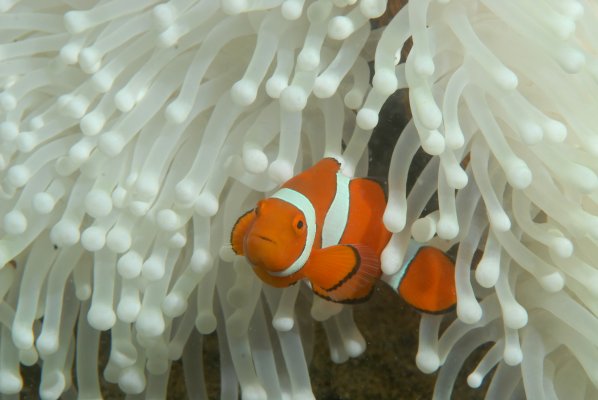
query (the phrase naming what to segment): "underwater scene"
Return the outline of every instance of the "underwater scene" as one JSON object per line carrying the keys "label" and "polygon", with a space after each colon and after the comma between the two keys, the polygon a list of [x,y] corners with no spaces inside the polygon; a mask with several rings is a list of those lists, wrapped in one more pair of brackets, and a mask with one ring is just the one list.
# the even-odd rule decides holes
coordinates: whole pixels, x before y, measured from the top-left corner
{"label": "underwater scene", "polygon": [[0,0],[0,399],[220,399],[224,400],[495,399],[598,399],[598,133],[598,0]]}

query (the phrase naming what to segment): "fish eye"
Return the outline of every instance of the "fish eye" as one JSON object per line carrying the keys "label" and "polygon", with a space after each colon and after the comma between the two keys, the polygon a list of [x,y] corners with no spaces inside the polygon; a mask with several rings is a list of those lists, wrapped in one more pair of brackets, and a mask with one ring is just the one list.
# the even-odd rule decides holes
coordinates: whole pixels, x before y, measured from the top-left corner
{"label": "fish eye", "polygon": [[306,223],[302,215],[297,215],[293,218],[291,227],[292,226],[294,230],[295,234],[301,236],[303,231],[306,224]]}

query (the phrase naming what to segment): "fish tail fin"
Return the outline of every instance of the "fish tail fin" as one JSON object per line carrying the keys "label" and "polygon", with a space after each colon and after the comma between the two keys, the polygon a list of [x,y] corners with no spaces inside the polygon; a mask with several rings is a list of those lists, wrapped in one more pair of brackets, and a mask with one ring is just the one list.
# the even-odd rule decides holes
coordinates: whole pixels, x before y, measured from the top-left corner
{"label": "fish tail fin", "polygon": [[401,278],[396,289],[401,297],[414,308],[423,312],[437,314],[452,311],[457,303],[455,280],[455,268],[454,263],[445,252],[433,247],[425,246],[419,248],[411,259],[407,261]]}

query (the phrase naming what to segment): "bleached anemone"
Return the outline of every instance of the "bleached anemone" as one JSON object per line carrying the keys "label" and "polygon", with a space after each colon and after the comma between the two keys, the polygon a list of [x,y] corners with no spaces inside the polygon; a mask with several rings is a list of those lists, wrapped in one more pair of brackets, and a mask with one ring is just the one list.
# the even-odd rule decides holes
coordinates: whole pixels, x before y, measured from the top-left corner
{"label": "bleached anemone", "polygon": [[[110,357],[103,376],[129,394],[143,393],[152,398],[164,397],[171,360],[179,359],[194,328],[203,334],[219,331],[224,398],[237,398],[237,381],[245,398],[312,398],[306,358],[312,343],[302,341],[309,322],[300,331],[294,303],[325,323],[335,362],[364,352],[365,342],[353,323],[351,310],[299,296],[300,286],[283,292],[263,287],[242,257],[235,260],[228,246],[231,227],[240,214],[254,205],[257,199],[297,172],[325,156],[343,157],[347,173],[367,174],[366,146],[372,130],[355,126],[354,110],[360,108],[370,86],[367,54],[362,51],[370,35],[369,19],[384,13],[386,1],[336,2],[206,0],[138,1],[7,1],[0,2],[0,79],[2,85],[0,139],[1,192],[0,287],[0,393],[15,394],[23,387],[18,364],[30,365],[42,360],[40,396],[52,400],[76,386],[82,398],[100,398],[97,367],[99,331],[111,331]],[[200,353],[184,355],[189,392],[204,393]],[[76,383],[71,382],[71,367],[76,368]],[[15,259],[17,268],[6,265]]]}
{"label": "bleached anemone", "polygon": [[[598,385],[598,317],[598,271],[595,258],[598,253],[598,137],[597,133],[598,79],[597,3],[590,1],[413,1],[390,22],[378,45],[371,96],[384,96],[401,86],[409,86],[413,120],[403,132],[394,151],[389,178],[390,196],[384,222],[395,233],[383,256],[384,273],[392,274],[399,268],[410,238],[448,248],[456,243],[457,318],[440,334],[441,316],[422,317],[417,365],[428,373],[440,368],[434,398],[449,398],[460,366],[473,350],[490,341],[492,345],[468,378],[469,385],[477,388],[494,367],[487,398],[596,398]],[[419,146],[434,156],[423,171],[413,190],[406,196],[405,182],[409,166]],[[404,65],[395,66],[393,55],[408,37],[413,37],[413,46]],[[438,210],[422,215],[422,211],[432,196],[438,200]],[[473,271],[472,264],[477,249],[484,253]]]}
{"label": "bleached anemone", "polygon": [[[598,274],[593,264],[598,237],[596,113],[596,4],[590,0],[494,1],[490,0],[412,1],[387,26],[372,33],[369,21],[385,12],[385,0],[173,0],[169,1],[5,0],[0,2],[0,162],[1,176],[0,292],[0,394],[17,394],[23,386],[18,366],[42,362],[40,397],[53,400],[65,392],[87,398],[100,398],[97,365],[100,331],[110,330],[110,357],[103,376],[127,393],[164,398],[171,361],[183,357],[188,391],[204,395],[199,335],[218,331],[223,398],[238,398],[237,382],[244,398],[313,398],[308,375],[311,318],[324,321],[334,362],[361,354],[366,347],[348,309],[316,299],[298,285],[282,291],[263,286],[242,258],[234,259],[228,246],[231,224],[261,196],[305,167],[328,155],[343,159],[346,174],[367,175],[367,144],[384,101],[399,88],[409,88],[413,118],[396,145],[389,176],[390,192],[384,223],[395,233],[383,256],[383,270],[388,276],[398,271],[411,238],[446,248],[457,245],[458,318],[439,336],[442,316],[423,316],[417,365],[427,373],[440,368],[435,395],[448,398],[463,359],[484,342],[494,343],[467,380],[474,388],[497,365],[487,395],[503,399],[524,393],[529,397],[594,398],[597,391]],[[419,146],[433,156],[407,197],[406,176]],[[405,64],[398,64],[398,54],[409,36],[414,42]],[[425,205],[436,194],[439,209],[422,216]],[[484,253],[472,276],[471,266],[477,249]],[[375,72],[371,89],[369,63],[373,60]]]}

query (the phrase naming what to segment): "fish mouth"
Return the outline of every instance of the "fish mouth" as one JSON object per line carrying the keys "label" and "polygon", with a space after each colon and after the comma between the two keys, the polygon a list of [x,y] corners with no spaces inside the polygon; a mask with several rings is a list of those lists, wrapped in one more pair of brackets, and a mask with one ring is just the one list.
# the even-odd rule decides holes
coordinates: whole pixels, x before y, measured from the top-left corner
{"label": "fish mouth", "polygon": [[273,243],[275,243],[274,240],[271,239],[265,236],[261,235],[256,235],[259,239]]}
{"label": "fish mouth", "polygon": [[256,265],[262,265],[266,262],[264,258],[268,259],[266,254],[276,248],[276,242],[272,239],[270,237],[259,234],[254,233],[249,235],[245,244],[245,255],[251,264]]}

